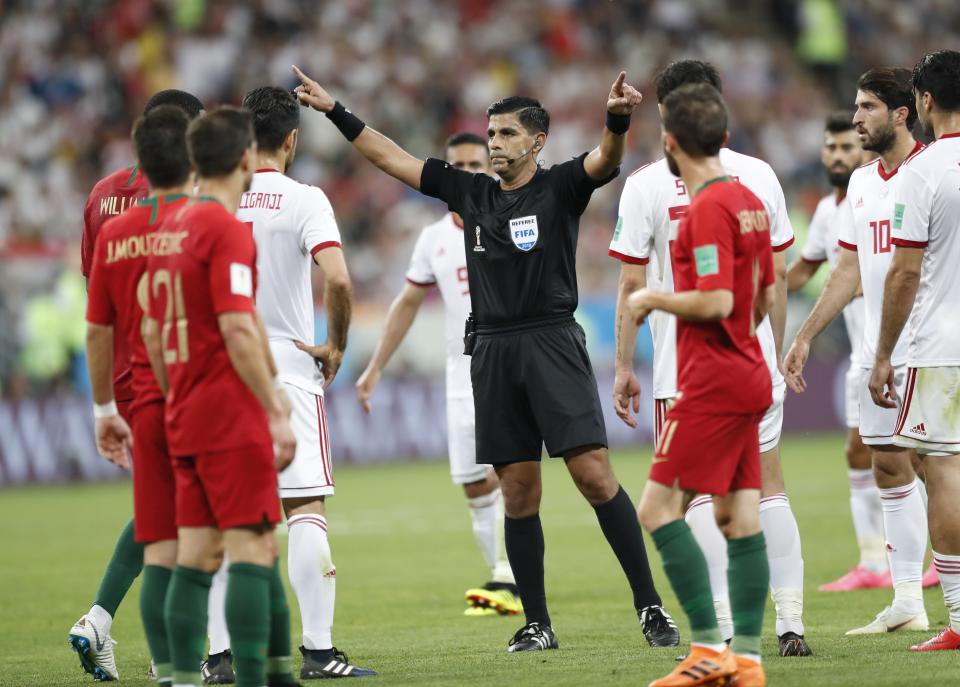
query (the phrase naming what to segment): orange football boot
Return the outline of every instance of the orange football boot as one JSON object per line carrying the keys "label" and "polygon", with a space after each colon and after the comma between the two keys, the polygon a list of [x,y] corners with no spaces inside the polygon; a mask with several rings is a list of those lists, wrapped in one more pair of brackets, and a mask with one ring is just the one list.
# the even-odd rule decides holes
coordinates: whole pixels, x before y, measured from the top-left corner
{"label": "orange football boot", "polygon": [[737,673],[733,680],[730,684],[734,687],[766,687],[767,683],[764,670],[761,664],[743,656],[737,655],[735,658],[737,669]]}
{"label": "orange football boot", "polygon": [[702,646],[692,645],[689,654],[669,675],[649,683],[649,687],[692,687],[701,686],[718,687],[731,684],[731,680],[737,671],[737,661],[727,647],[721,652]]}

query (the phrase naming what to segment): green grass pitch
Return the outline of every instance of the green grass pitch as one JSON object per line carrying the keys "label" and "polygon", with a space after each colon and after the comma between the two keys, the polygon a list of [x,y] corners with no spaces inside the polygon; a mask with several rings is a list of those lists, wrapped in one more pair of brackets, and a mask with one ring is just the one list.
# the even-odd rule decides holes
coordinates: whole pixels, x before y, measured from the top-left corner
{"label": "green grass pitch", "polygon": [[[522,622],[516,618],[463,618],[463,590],[487,580],[472,534],[462,493],[451,484],[443,461],[338,469],[338,496],[331,501],[328,516],[339,582],[334,642],[360,664],[381,672],[368,683],[400,685],[644,685],[672,669],[677,650],[650,650],[643,640],[625,579],[604,540],[589,506],[579,497],[559,460],[544,465],[547,591],[561,649],[555,652],[508,655],[505,643]],[[127,483],[7,490],[0,493],[0,541],[4,545],[0,572],[0,686],[79,685],[89,683],[65,640],[72,622],[87,609],[117,533],[130,514],[130,491]],[[764,659],[771,686],[960,685],[960,654],[914,654],[906,647],[932,633],[895,633],[883,636],[844,637],[845,630],[868,622],[891,598],[887,590],[834,594],[818,593],[816,585],[840,575],[853,563],[855,554],[841,437],[787,438],[782,449],[788,489],[801,531],[806,565],[806,627],[814,658],[776,658],[772,606],[768,606]],[[122,683],[129,685],[151,685],[145,676],[149,658],[139,619],[136,584],[119,612],[113,628]],[[636,502],[648,468],[650,450],[615,453],[615,471]],[[661,593],[688,640],[688,629],[648,538],[654,572]],[[926,605],[934,631],[947,620],[939,588],[926,591]],[[291,595],[295,642],[299,642],[299,617]]]}

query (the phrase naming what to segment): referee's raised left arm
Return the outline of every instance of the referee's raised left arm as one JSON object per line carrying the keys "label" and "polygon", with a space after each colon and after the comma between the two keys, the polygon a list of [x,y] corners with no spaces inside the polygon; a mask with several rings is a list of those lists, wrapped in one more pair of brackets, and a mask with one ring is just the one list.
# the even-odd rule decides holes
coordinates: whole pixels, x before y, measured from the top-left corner
{"label": "referee's raised left arm", "polygon": [[626,73],[621,71],[611,88],[607,103],[607,116],[600,144],[587,155],[583,163],[587,175],[596,180],[607,180],[620,165],[623,159],[626,140],[626,133],[629,127],[631,115],[643,99],[639,91],[625,82]]}
{"label": "referee's raised left arm", "polygon": [[419,192],[424,162],[409,153],[383,134],[368,126],[325,91],[318,83],[311,79],[294,65],[292,70],[302,83],[293,91],[300,103],[324,113],[360,153],[380,169]]}

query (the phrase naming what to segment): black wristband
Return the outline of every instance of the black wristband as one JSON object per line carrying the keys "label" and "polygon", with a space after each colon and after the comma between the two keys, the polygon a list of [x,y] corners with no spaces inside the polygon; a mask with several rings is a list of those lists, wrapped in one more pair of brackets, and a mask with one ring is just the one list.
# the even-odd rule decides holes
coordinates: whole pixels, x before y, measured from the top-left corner
{"label": "black wristband", "polygon": [[621,115],[610,113],[608,110],[606,117],[606,121],[605,125],[608,130],[615,134],[620,135],[625,134],[629,129],[631,117],[629,114],[625,115]]}
{"label": "black wristband", "polygon": [[351,142],[357,138],[365,127],[365,123],[343,106],[342,102],[336,101],[333,109],[324,115],[334,124],[347,140]]}

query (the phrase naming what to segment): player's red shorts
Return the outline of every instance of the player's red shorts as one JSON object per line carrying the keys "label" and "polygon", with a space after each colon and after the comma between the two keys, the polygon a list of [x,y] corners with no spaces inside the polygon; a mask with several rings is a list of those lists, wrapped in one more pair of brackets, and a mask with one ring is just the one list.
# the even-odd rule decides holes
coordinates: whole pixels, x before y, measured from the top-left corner
{"label": "player's red shorts", "polygon": [[761,475],[759,453],[759,424],[764,413],[749,415],[715,415],[685,412],[677,413],[675,409],[669,412],[657,445],[649,479],[666,486],[677,484],[682,489],[699,493],[723,496],[732,491],[744,489],[761,489]]}
{"label": "player's red shorts", "polygon": [[168,449],[164,424],[164,402],[154,402],[136,408],[132,416],[132,428],[134,439],[133,479],[135,540],[143,544],[178,538],[175,517],[175,483],[173,469]]}
{"label": "player's red shorts", "polygon": [[116,401],[118,413],[127,423],[132,428],[131,407],[133,403],[133,400],[128,400],[124,401]]}
{"label": "player's red shorts", "polygon": [[215,527],[221,530],[239,527],[278,523],[280,518],[280,505],[278,491],[278,477],[274,464],[275,458],[272,444],[244,446],[229,450],[205,453],[189,457],[177,456],[173,461],[176,484],[176,522],[179,527]]}

